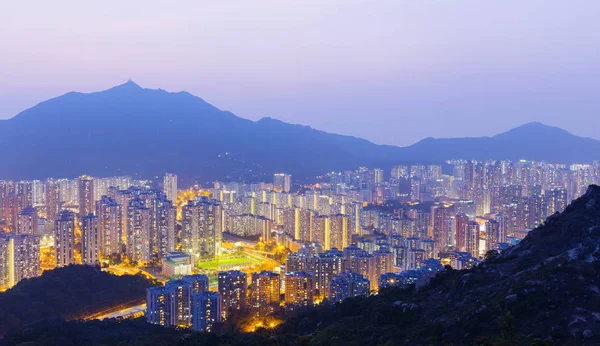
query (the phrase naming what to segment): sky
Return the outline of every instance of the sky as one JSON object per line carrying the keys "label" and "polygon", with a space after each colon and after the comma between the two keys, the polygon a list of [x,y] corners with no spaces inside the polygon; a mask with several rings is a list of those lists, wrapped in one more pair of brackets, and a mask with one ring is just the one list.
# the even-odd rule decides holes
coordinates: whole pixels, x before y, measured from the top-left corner
{"label": "sky", "polygon": [[110,88],[131,78],[142,87],[172,91],[185,90],[239,116],[254,120],[267,116],[332,132],[366,138],[378,144],[409,145],[425,137],[491,136],[532,120],[560,127],[578,135],[600,139],[600,20],[600,1],[505,0],[501,1],[352,0],[288,1],[279,0],[77,1],[22,1],[0,1],[0,119],[9,118],[44,100],[72,91],[91,92]]}

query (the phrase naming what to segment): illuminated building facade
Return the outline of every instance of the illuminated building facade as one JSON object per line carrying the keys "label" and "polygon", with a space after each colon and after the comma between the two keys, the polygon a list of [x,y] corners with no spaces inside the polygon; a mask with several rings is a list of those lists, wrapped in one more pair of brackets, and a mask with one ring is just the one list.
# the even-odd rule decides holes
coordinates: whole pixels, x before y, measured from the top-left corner
{"label": "illuminated building facade", "polygon": [[146,301],[147,305],[146,314],[146,319],[148,323],[161,325],[167,327],[171,327],[171,304],[171,295],[166,291],[164,287],[152,287],[147,289]]}
{"label": "illuminated building facade", "polygon": [[189,275],[183,276],[182,280],[187,283],[191,285],[193,294],[194,293],[203,292],[207,292],[209,289],[209,280],[207,276],[202,274],[195,274],[193,275]]}
{"label": "illuminated building facade", "polygon": [[75,264],[74,258],[75,234],[75,217],[72,211],[63,210],[59,213],[55,222],[54,232],[55,248],[56,267],[61,267]]}
{"label": "illuminated building facade", "polygon": [[218,291],[221,296],[222,302],[223,314],[225,318],[236,311],[244,311],[247,307],[247,291],[248,283],[246,274],[240,271],[232,270],[233,271],[218,272]]}
{"label": "illuminated building facade", "polygon": [[166,173],[164,177],[163,184],[163,190],[166,195],[166,198],[174,203],[177,199],[177,194],[178,190],[177,182],[177,178],[176,174]]}
{"label": "illuminated building facade", "polygon": [[81,241],[82,249],[82,260],[83,264],[92,265],[96,265],[99,261],[99,250],[101,245],[99,229],[98,228],[98,218],[92,214],[90,214],[81,218],[81,227],[82,237]]}
{"label": "illuminated building facade", "polygon": [[196,331],[209,332],[213,331],[215,324],[220,323],[222,318],[222,304],[220,295],[215,292],[200,292],[192,294],[192,329]]}
{"label": "illuminated building facade", "polygon": [[480,254],[480,227],[478,223],[474,221],[467,222],[466,231],[466,239],[465,243],[466,247],[466,251],[470,254],[475,258],[479,258]]}
{"label": "illuminated building facade", "polygon": [[224,226],[224,216],[221,204],[215,201],[211,201],[205,198],[194,201],[190,201],[182,209],[182,250],[196,258],[213,259],[221,250],[222,234]]}
{"label": "illuminated building facade", "polygon": [[38,213],[36,208],[30,206],[21,210],[18,215],[17,224],[17,234],[27,234],[38,235],[40,234],[38,229],[39,221]]}
{"label": "illuminated building facade", "polygon": [[142,263],[148,263],[152,260],[151,251],[151,228],[152,222],[150,209],[146,207],[145,201],[139,198],[135,198],[130,201],[127,210],[127,237],[126,252],[127,256],[131,262]]}
{"label": "illuminated building facade", "polygon": [[164,289],[167,294],[169,294],[170,311],[169,320],[170,318],[169,325],[184,328],[189,328],[192,322],[191,309],[191,301],[193,289],[191,284],[183,280],[168,281]]}
{"label": "illuminated building facade", "polygon": [[291,176],[290,174],[280,173],[276,173],[273,177],[273,189],[278,192],[289,192],[291,189]]}
{"label": "illuminated building facade", "polygon": [[284,277],[284,301],[287,309],[293,309],[299,306],[312,306],[314,303],[314,290],[313,275],[303,272],[287,272]]}
{"label": "illuminated building facade", "polygon": [[86,216],[94,213],[94,201],[95,203],[94,194],[94,183],[93,178],[85,175],[79,177],[78,188],[79,216]]}
{"label": "illuminated building facade", "polygon": [[7,289],[12,287],[22,280],[36,277],[40,275],[40,236],[29,234],[18,234],[0,233],[0,287]]}
{"label": "illuminated building facade", "polygon": [[348,298],[360,296],[368,296],[370,292],[370,284],[369,280],[358,274],[349,271],[342,273],[332,280],[330,281],[329,288],[329,296],[328,294],[329,301],[333,303],[340,302]]}
{"label": "illuminated building facade", "polygon": [[57,181],[50,179],[46,182],[45,193],[45,206],[46,218],[49,220],[56,220],[58,213],[60,209],[60,204],[59,185]]}
{"label": "illuminated building facade", "polygon": [[107,257],[113,254],[121,253],[121,248],[123,232],[123,218],[122,206],[118,204],[116,200],[107,196],[103,196],[100,200],[96,202],[96,214],[98,221],[98,231],[100,239],[99,251],[101,256]]}
{"label": "illuminated building facade", "polygon": [[255,315],[259,316],[266,315],[275,311],[279,307],[280,295],[280,288],[281,284],[280,279],[280,275],[271,271],[263,271],[259,273],[253,273],[252,276],[251,287],[249,301],[249,308]]}
{"label": "illuminated building facade", "polygon": [[167,278],[176,277],[180,277],[186,275],[191,275],[193,267],[191,256],[185,253],[181,252],[168,252],[166,256],[162,258],[162,272],[163,276]]}

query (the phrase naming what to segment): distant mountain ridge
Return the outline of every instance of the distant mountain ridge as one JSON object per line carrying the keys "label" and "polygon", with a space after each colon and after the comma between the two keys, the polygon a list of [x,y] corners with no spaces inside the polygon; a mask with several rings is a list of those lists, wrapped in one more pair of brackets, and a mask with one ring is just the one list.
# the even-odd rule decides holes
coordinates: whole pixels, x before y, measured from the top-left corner
{"label": "distant mountain ridge", "polygon": [[492,137],[450,138],[443,138],[439,139],[427,138],[413,145],[405,147],[404,159],[412,159],[425,155],[433,161],[440,161],[455,158],[483,160],[492,159],[501,159],[518,160],[522,159],[555,163],[589,162],[599,158],[600,141],[593,139],[576,136],[560,128],[548,126],[538,122],[528,123]]}
{"label": "distant mountain ridge", "polygon": [[3,160],[0,170],[0,179],[41,179],[49,177],[74,177],[84,173],[97,176],[126,175],[145,178],[157,178],[166,171],[176,172],[185,181],[205,182],[216,179],[269,180],[271,174],[278,171],[291,173],[301,181],[310,181],[317,175],[330,171],[354,169],[360,166],[380,167],[386,169],[397,163],[442,162],[448,159],[527,159],[566,163],[588,161],[600,158],[600,141],[575,136],[563,130],[536,123],[527,124],[493,137],[442,139],[427,138],[411,146],[401,147],[378,145],[361,138],[326,133],[307,126],[289,124],[272,118],[264,118],[256,122],[241,118],[213,106],[202,99],[185,92],[172,93],[162,90],[145,89],[130,81],[107,90],[88,94],[73,92],[43,102],[7,120],[0,121],[0,156]]}

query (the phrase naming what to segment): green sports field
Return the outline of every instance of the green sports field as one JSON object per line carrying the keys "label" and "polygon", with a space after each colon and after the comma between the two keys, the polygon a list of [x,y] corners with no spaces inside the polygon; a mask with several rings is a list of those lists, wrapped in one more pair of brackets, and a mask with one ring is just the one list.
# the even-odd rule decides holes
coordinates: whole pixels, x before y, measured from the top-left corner
{"label": "green sports field", "polygon": [[204,261],[198,263],[199,268],[207,270],[219,270],[218,266],[233,265],[238,265],[246,263],[258,264],[257,260],[246,257],[237,257],[235,258],[223,258],[218,260]]}

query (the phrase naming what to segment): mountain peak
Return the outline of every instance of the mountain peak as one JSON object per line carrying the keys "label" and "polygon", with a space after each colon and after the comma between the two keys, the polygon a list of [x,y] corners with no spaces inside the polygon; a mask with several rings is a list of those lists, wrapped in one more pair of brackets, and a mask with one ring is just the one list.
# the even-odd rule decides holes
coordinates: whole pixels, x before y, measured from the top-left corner
{"label": "mountain peak", "polygon": [[531,122],[519,126],[502,133],[495,136],[492,138],[504,138],[523,137],[548,136],[560,135],[575,136],[563,129],[557,127],[546,125],[540,122]]}
{"label": "mountain peak", "polygon": [[143,90],[143,88],[136,83],[130,78],[128,81],[122,84],[113,87],[105,91],[117,91],[115,90],[124,91],[132,91]]}

